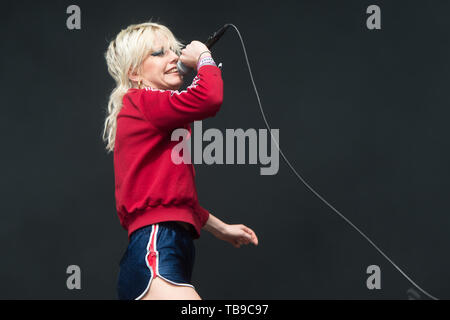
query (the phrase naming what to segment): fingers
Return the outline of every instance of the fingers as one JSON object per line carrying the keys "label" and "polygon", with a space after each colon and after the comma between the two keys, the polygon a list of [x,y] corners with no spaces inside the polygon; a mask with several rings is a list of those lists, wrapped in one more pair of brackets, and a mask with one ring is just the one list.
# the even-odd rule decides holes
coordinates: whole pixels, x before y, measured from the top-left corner
{"label": "fingers", "polygon": [[245,244],[249,244],[250,241],[248,237],[244,236],[237,238],[231,242],[234,247],[236,248],[240,248],[240,246]]}
{"label": "fingers", "polygon": [[247,244],[252,243],[256,246],[257,246],[259,242],[257,237],[254,231],[244,225],[239,225],[242,231],[242,234],[235,239],[232,243],[234,247],[238,248],[242,245],[249,245]]}
{"label": "fingers", "polygon": [[223,239],[232,244],[235,248],[239,248],[243,245],[247,245],[251,243],[257,246],[259,242],[258,238],[253,230],[242,224],[236,224],[234,225],[229,225],[226,233]]}
{"label": "fingers", "polygon": [[254,245],[258,245],[258,239],[254,231],[251,229],[245,226],[243,226],[243,230],[247,233],[249,239]]}
{"label": "fingers", "polygon": [[186,57],[185,59],[186,55],[186,50],[185,48],[181,50],[180,53],[181,53],[179,57],[180,61],[183,63],[185,63]]}

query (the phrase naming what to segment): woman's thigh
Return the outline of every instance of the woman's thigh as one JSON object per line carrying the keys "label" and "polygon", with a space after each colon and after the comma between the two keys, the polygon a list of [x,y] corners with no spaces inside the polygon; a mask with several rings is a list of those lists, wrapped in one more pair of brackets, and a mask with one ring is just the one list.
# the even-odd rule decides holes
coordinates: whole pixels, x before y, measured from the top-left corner
{"label": "woman's thigh", "polygon": [[141,300],[201,300],[201,298],[194,288],[185,286],[180,286],[172,284],[158,277],[152,279],[150,287],[146,294],[142,298]]}

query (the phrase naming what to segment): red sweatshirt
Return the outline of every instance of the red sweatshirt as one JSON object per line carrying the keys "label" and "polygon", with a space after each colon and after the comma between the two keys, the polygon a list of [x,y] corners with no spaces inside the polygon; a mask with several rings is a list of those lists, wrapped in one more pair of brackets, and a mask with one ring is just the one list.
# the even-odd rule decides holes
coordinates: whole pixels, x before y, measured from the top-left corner
{"label": "red sweatshirt", "polygon": [[191,85],[185,91],[161,90],[149,88],[139,89],[130,88],[123,98],[123,105],[117,117],[117,127],[114,152],[115,189],[116,207],[121,224],[128,232],[128,237],[134,231],[147,225],[165,221],[182,221],[192,224],[196,231],[195,238],[199,238],[201,229],[209,218],[209,212],[199,205],[194,179],[195,173],[193,164],[173,164],[171,157],[172,148],[180,142],[171,140],[171,132],[177,128],[185,128],[191,132],[190,122],[214,116],[219,110],[223,100],[223,83],[220,69],[212,65],[203,65],[199,70]]}

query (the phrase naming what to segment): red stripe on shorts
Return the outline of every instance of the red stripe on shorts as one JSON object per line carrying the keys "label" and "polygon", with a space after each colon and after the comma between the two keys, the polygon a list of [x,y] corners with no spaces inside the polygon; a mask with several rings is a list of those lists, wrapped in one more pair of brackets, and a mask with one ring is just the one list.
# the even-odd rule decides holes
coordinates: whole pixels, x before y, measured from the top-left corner
{"label": "red stripe on shorts", "polygon": [[149,248],[148,247],[149,253],[147,259],[149,265],[152,271],[153,275],[153,277],[157,277],[156,266],[157,261],[156,244],[156,235],[158,231],[158,226],[159,225],[155,224],[151,227],[153,228],[151,235],[151,238]]}

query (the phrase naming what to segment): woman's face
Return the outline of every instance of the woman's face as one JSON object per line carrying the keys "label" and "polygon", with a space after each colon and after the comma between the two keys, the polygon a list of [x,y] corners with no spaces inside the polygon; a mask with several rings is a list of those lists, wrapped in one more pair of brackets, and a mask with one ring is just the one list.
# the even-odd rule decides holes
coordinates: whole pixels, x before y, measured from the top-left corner
{"label": "woman's face", "polygon": [[141,70],[141,77],[143,85],[157,89],[170,90],[176,90],[180,88],[183,82],[183,76],[179,73],[177,68],[178,56],[171,50],[165,50],[164,47],[168,47],[160,39],[156,39],[155,48],[159,48],[154,52],[149,54],[142,63]]}

